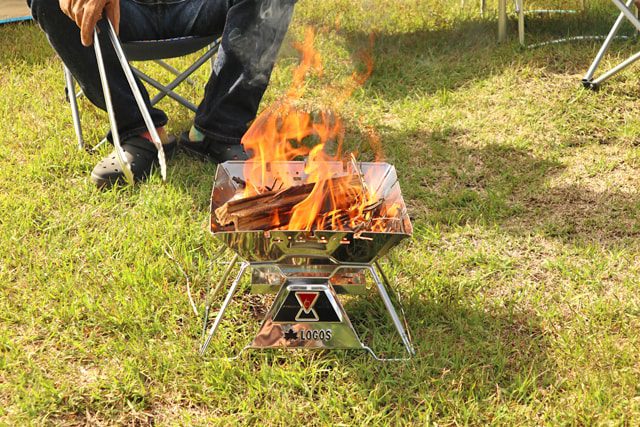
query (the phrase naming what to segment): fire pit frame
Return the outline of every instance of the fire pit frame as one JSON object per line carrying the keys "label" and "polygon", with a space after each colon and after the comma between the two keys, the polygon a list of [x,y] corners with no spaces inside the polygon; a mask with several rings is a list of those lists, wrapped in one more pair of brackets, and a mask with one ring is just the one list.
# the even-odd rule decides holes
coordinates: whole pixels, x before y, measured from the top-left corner
{"label": "fire pit frame", "polygon": [[[211,199],[211,231],[216,238],[235,252],[216,286],[206,295],[200,354],[204,355],[217,331],[245,273],[250,269],[254,272],[252,286],[256,291],[256,277],[264,270],[274,271],[280,279],[274,279],[260,289],[272,289],[277,295],[265,318],[255,339],[230,359],[238,358],[246,349],[279,348],[353,349],[365,350],[378,361],[409,360],[415,353],[405,315],[401,305],[402,321],[387,291],[392,287],[378,260],[402,240],[411,235],[412,227],[401,194],[394,167],[385,163],[361,163],[359,167],[366,172],[371,168],[379,168],[379,190],[386,194],[394,194],[393,200],[401,205],[401,232],[303,231],[280,230],[264,231],[233,231],[216,224],[214,210],[232,197],[238,190],[236,178],[241,176],[244,162],[231,161],[218,166]],[[369,275],[403,344],[406,358],[381,358],[361,340],[339,298],[337,293],[354,293],[365,286],[344,283],[343,274],[350,271],[363,277]],[[209,320],[213,296],[226,284],[237,265],[239,269],[211,326]],[[300,295],[322,300],[322,305],[331,318],[320,318],[311,304],[304,307]],[[285,168],[298,176],[303,175],[305,162],[286,162]],[[328,166],[334,168],[337,174],[349,172],[349,163],[333,162]],[[282,310],[293,313],[300,308],[296,317],[283,320]],[[293,307],[294,296],[301,305]],[[305,334],[313,338],[303,339]]]}

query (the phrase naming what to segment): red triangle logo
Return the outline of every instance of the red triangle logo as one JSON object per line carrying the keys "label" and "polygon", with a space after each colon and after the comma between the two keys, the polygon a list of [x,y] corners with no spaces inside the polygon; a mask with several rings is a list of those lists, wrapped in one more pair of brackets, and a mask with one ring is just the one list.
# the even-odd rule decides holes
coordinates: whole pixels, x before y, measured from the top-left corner
{"label": "red triangle logo", "polygon": [[318,298],[319,294],[318,292],[296,292],[296,296],[298,300],[304,309],[307,313],[313,306]]}

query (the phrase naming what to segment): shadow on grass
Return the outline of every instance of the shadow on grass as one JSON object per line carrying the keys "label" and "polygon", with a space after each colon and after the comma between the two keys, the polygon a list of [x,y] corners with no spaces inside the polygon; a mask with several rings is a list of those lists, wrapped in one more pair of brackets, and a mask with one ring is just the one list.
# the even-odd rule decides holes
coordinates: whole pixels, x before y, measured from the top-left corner
{"label": "shadow on grass", "polygon": [[[308,384],[309,398],[322,397],[336,381],[352,384],[348,392],[360,396],[378,411],[386,408],[407,411],[415,418],[417,408],[437,407],[441,410],[461,404],[494,400],[519,401],[535,400],[542,391],[559,381],[553,360],[549,358],[551,338],[541,325],[542,321],[537,315],[513,306],[475,304],[461,294],[467,291],[451,289],[448,296],[442,294],[438,300],[425,295],[414,294],[403,302],[417,355],[407,362],[377,362],[365,351],[252,350],[245,353],[238,362],[242,366],[285,366],[298,365],[295,370],[312,367],[315,379]],[[374,290],[370,296],[339,297],[359,333],[379,355],[390,357],[402,356],[402,345],[388,319],[381,301]],[[246,285],[244,291],[234,299],[208,354],[212,359],[235,354],[254,337],[259,322],[252,310],[263,307],[263,296],[250,294]],[[193,329],[193,342],[199,339],[199,329]],[[463,400],[454,404],[450,399]],[[254,319],[250,323],[239,319]],[[366,323],[369,330],[361,328]]]}
{"label": "shadow on grass", "polygon": [[[518,312],[504,307],[473,307],[463,303],[428,301],[414,297],[403,304],[412,330],[416,356],[408,363],[385,363],[370,367],[374,362],[365,358],[360,361],[369,368],[357,364],[347,370],[357,379],[359,392],[366,393],[374,390],[378,406],[392,408],[401,402],[410,404],[404,408],[414,408],[418,406],[449,406],[452,396],[470,401],[500,400],[502,393],[511,400],[527,400],[535,398],[536,393],[557,381],[552,363],[548,357],[549,341],[535,314]],[[393,378],[393,381],[381,382],[380,378]],[[433,402],[424,402],[425,397]]]}
{"label": "shadow on grass", "polygon": [[[523,49],[517,42],[517,24],[513,19],[509,23],[509,43],[502,45],[497,44],[497,23],[492,20],[465,19],[455,21],[451,26],[439,29],[426,29],[402,33],[385,31],[377,32],[374,51],[375,67],[374,73],[366,84],[365,90],[385,100],[402,99],[420,93],[432,94],[442,90],[454,90],[462,88],[469,84],[487,80],[511,68],[540,68],[556,74],[584,75],[603,41],[577,41],[533,49]],[[527,43],[537,43],[566,37],[604,35],[608,33],[617,15],[617,9],[598,7],[576,14],[548,14],[527,16]],[[346,50],[352,52],[354,64],[360,61],[357,55],[367,44],[369,33],[361,31],[336,30],[345,41]],[[614,42],[610,50],[612,54],[627,56],[638,52],[635,34],[630,24],[625,23],[618,34],[631,36],[630,40]],[[581,85],[581,79],[576,77],[576,88]]]}
{"label": "shadow on grass", "polygon": [[[416,355],[407,362],[377,362],[368,353],[361,351],[255,350],[245,353],[237,363],[247,366],[282,366],[292,370],[291,363],[297,365],[296,369],[313,368],[314,375],[305,388],[308,399],[321,398],[337,384],[349,383],[349,394],[363,399],[375,411],[389,411],[389,416],[416,418],[421,411],[446,412],[462,405],[482,413],[475,405],[486,403],[515,402],[527,402],[539,399],[546,389],[558,383],[557,368],[549,357],[551,338],[544,331],[536,315],[502,307],[476,307],[458,302],[426,301],[415,297],[403,303],[412,332]],[[379,300],[358,298],[345,306],[352,320],[371,316],[372,306],[381,306]],[[377,339],[395,341],[391,347],[399,348],[393,332],[381,329],[373,333]],[[236,323],[227,340],[243,331],[245,326]],[[211,356],[226,350],[225,346],[218,343]],[[320,401],[316,405],[324,406]]]}
{"label": "shadow on grass", "polygon": [[474,223],[500,227],[505,231],[519,235],[539,234],[566,242],[589,244],[595,242],[601,245],[614,245],[637,238],[640,234],[637,218],[640,201],[635,193],[629,193],[615,187],[594,188],[574,183],[563,185],[557,179],[565,167],[555,159],[533,154],[528,150],[502,145],[473,146],[472,138],[461,129],[449,128],[430,133],[388,133],[385,138],[393,148],[389,161],[396,164],[403,189],[403,195],[416,225],[437,225],[454,226]]}

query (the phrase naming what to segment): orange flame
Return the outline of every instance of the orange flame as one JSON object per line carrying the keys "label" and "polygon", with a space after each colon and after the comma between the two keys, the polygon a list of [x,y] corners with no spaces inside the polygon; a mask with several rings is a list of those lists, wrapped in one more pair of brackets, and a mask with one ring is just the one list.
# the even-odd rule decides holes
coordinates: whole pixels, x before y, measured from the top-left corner
{"label": "orange flame", "polygon": [[[302,55],[301,62],[294,71],[292,85],[281,100],[267,108],[259,115],[243,138],[243,145],[252,155],[251,161],[245,163],[245,179],[247,183],[243,196],[249,197],[265,191],[265,185],[270,177],[278,176],[278,188],[286,188],[302,183],[285,173],[276,174],[272,169],[277,167],[277,162],[288,161],[307,157],[305,168],[305,183],[316,183],[308,197],[296,205],[287,214],[290,218],[287,226],[279,227],[283,212],[274,212],[271,222],[271,226],[295,230],[329,229],[334,230],[353,228],[364,221],[369,221],[369,231],[383,230],[385,225],[376,220],[368,208],[378,200],[377,195],[360,183],[354,184],[353,179],[336,179],[335,172],[327,163],[341,161],[344,136],[344,127],[341,120],[333,113],[323,112],[312,115],[295,107],[294,103],[303,97],[306,76],[311,72],[322,75],[323,69],[320,55],[314,48],[315,35],[312,29],[307,29],[303,42],[294,45]],[[353,73],[348,83],[337,90],[328,91],[335,102],[341,104],[349,98],[355,89],[365,83],[373,72],[373,61],[370,51],[374,42],[373,35],[369,38],[370,50],[359,55],[365,66],[365,71]],[[372,135],[372,145],[379,160],[380,141],[374,138],[372,132],[367,132]],[[381,215],[394,214],[392,206],[380,210]],[[308,144],[310,139],[316,140],[317,144],[311,148]]]}

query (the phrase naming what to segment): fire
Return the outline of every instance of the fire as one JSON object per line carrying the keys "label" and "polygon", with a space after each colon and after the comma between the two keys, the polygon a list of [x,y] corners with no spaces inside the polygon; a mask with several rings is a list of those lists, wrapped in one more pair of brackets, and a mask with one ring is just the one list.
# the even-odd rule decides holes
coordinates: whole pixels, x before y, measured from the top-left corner
{"label": "fire", "polygon": [[[301,60],[294,72],[292,85],[282,99],[264,110],[254,122],[242,141],[246,151],[252,154],[252,160],[245,163],[244,175],[246,183],[242,197],[246,198],[277,189],[285,189],[299,184],[316,183],[306,198],[294,206],[286,215],[291,217],[286,225],[281,225],[282,212],[274,211],[270,224],[275,228],[293,230],[306,230],[327,229],[332,230],[353,229],[364,222],[368,224],[367,231],[384,231],[385,224],[374,217],[372,206],[377,208],[375,217],[399,216],[396,204],[391,203],[383,207],[375,207],[381,197],[365,185],[367,177],[361,176],[353,155],[351,163],[358,181],[354,183],[354,179],[338,179],[334,168],[328,166],[329,162],[343,162],[344,124],[337,115],[327,111],[311,114],[294,106],[304,95],[305,80],[310,72],[320,76],[323,72],[321,57],[314,47],[315,33],[308,28],[303,42],[295,45],[301,54]],[[370,50],[359,55],[366,67],[364,71],[353,73],[348,83],[330,95],[336,103],[342,103],[348,99],[356,88],[365,83],[373,71],[373,61]],[[277,171],[278,163],[306,158],[304,183],[284,172]],[[376,152],[376,159],[380,158],[380,142],[372,135],[372,146]],[[313,139],[317,144],[309,147],[308,141]],[[373,45],[373,35],[369,44]]]}

